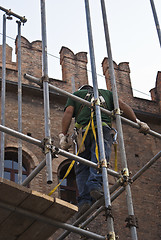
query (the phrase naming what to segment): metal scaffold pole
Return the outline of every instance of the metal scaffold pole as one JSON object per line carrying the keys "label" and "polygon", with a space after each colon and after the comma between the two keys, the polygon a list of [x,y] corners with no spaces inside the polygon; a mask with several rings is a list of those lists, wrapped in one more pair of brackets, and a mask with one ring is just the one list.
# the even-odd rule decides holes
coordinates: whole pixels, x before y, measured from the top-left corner
{"label": "metal scaffold pole", "polygon": [[[1,93],[1,123],[4,127],[5,123],[5,104],[6,82],[6,16],[4,13],[3,18],[3,38],[2,55],[2,76]],[[3,131],[1,134],[1,151],[0,168],[0,177],[4,178],[4,164],[5,146],[5,134]]]}
{"label": "metal scaffold pole", "polygon": [[[43,66],[43,78],[42,76],[43,84],[44,103],[44,109],[45,127],[45,139],[46,145],[51,145],[51,141],[50,124],[50,117],[49,98],[49,91],[48,80],[49,82],[48,74],[48,70],[47,51],[47,46],[46,27],[46,23],[45,4],[45,0],[40,0],[41,4],[41,18],[42,36],[42,48]],[[47,175],[47,183],[51,184],[53,180],[52,177],[52,160],[51,151],[48,149],[46,149],[45,154],[46,152],[46,157]]]}
{"label": "metal scaffold pole", "polygon": [[[21,134],[22,130],[22,90],[21,73],[21,22],[19,21],[17,21],[18,27],[18,39],[17,37],[18,45],[17,43],[18,49],[18,130]],[[22,182],[22,140],[20,139],[18,139],[18,183],[21,184]]]}
{"label": "metal scaffold pole", "polygon": [[160,46],[161,48],[161,32],[159,23],[156,11],[155,7],[154,2],[153,0],[150,0],[151,5],[153,14],[156,27],[156,28],[158,35]]}
{"label": "metal scaffold pole", "polygon": [[11,11],[11,9],[6,9],[1,6],[0,5],[0,10],[4,11],[5,13],[6,11],[6,15],[11,16],[13,16],[17,18],[22,22],[24,23],[28,21],[27,20],[24,15],[23,17]]}
{"label": "metal scaffold pole", "polygon": [[[62,95],[67,96],[78,102],[82,102],[81,103],[88,106],[89,107],[91,107],[91,103],[86,100],[85,100],[74,95],[68,92],[53,85],[49,84],[49,87],[50,89],[55,91]],[[138,124],[128,119],[121,116],[120,116],[122,121],[127,124],[134,128],[138,129],[140,128]],[[30,81],[35,83],[39,85],[40,86],[42,85],[40,79],[32,76],[28,74],[24,74],[24,77]],[[161,139],[161,134],[152,130],[149,130],[148,134],[149,134],[159,139]],[[114,113],[102,107],[100,107],[100,110],[109,116],[112,116],[113,114]]]}
{"label": "metal scaffold pole", "polygon": [[[108,58],[109,64],[109,69],[111,81],[113,95],[114,105],[116,113],[116,124],[118,132],[119,143],[121,156],[121,161],[124,174],[124,176],[128,178],[129,176],[129,174],[127,166],[127,161],[126,157],[125,148],[124,144],[122,127],[120,114],[119,103],[118,99],[116,83],[113,64],[111,47],[109,33],[108,28],[107,15],[106,17],[105,5],[104,0],[101,0],[101,4],[102,12],[104,27],[105,36],[107,51]],[[128,183],[126,187],[126,195],[128,211],[129,216],[134,216],[134,212],[132,198],[131,189],[129,183]],[[138,239],[137,237],[136,226],[132,226],[132,224],[130,227],[131,231],[131,235],[133,240],[137,240]]]}
{"label": "metal scaffold pole", "polygon": [[[113,219],[110,212],[111,212],[111,204],[109,186],[107,171],[107,163],[105,155],[104,143],[102,126],[101,115],[100,107],[99,103],[95,103],[95,109],[97,125],[97,129],[99,146],[100,152],[99,150],[100,155],[100,159],[99,160],[102,165],[102,170],[103,186],[104,190],[105,206],[108,214],[107,215],[107,220],[108,234],[112,236],[114,240],[115,238],[114,228],[113,223]],[[99,97],[98,91],[97,76],[96,71],[95,60],[93,42],[92,32],[90,16],[89,4],[89,0],[85,0],[85,7],[86,13],[87,27],[89,44],[90,56],[92,72],[92,76],[94,93],[94,97],[95,101],[97,101]]]}

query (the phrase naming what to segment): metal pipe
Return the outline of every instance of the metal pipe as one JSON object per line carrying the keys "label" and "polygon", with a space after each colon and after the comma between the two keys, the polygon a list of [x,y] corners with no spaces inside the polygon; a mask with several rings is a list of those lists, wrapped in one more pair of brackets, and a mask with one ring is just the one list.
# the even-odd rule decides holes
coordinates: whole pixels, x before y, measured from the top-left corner
{"label": "metal pipe", "polygon": [[72,93],[74,93],[76,91],[75,86],[75,80],[73,76],[72,76],[71,80],[72,86]]}
{"label": "metal pipe", "polygon": [[[50,89],[51,89],[65,96],[67,96],[71,98],[76,101],[81,102],[81,103],[86,105],[90,107],[91,107],[91,103],[70,93],[59,88],[53,85],[49,84]],[[140,129],[138,128],[140,128],[138,124],[132,121],[121,116],[120,116],[122,121],[127,124],[133,127],[134,128]],[[31,81],[38,84],[40,86],[41,86],[40,79],[32,76],[28,74],[25,74],[24,77],[30,81]],[[148,134],[160,139],[161,139],[161,134],[156,132],[152,130],[151,129],[148,133]],[[112,116],[112,112],[104,108],[100,107],[101,111],[108,115],[108,116]]]}
{"label": "metal pipe", "polygon": [[[43,146],[42,141],[36,139],[19,132],[18,132],[14,130],[1,125],[0,126],[0,131],[4,132],[12,136],[20,139],[35,145],[41,147],[39,148],[43,148]],[[60,149],[57,148],[57,153],[61,155],[69,158],[69,159],[78,161],[96,169],[98,168],[97,164],[94,163],[85,159]],[[120,174],[110,169],[107,169],[108,173],[113,176],[118,178]]]}
{"label": "metal pipe", "polygon": [[138,180],[136,179],[143,174],[151,165],[152,167],[152,163],[153,165],[161,156],[161,150],[160,152],[156,154],[153,158],[144,165],[132,178],[132,181]]}
{"label": "metal pipe", "polygon": [[[48,76],[48,70],[47,51],[47,46],[46,27],[46,23],[45,4],[45,0],[40,0],[41,4],[41,19],[42,37],[42,49],[43,67],[43,85],[44,103],[44,109],[45,127],[45,137],[47,140],[50,145],[51,143],[50,122],[50,116],[49,99],[49,95]],[[53,182],[52,175],[52,162],[51,151],[49,150],[46,154],[46,158],[47,176],[47,183],[50,184]]]}
{"label": "metal pipe", "polygon": [[[21,134],[22,132],[22,90],[21,73],[21,22],[19,21],[17,21],[18,27],[18,40],[17,38],[18,44],[18,130]],[[18,183],[21,184],[22,182],[22,140],[20,139],[18,139]]]}
{"label": "metal pipe", "polygon": [[[161,151],[158,153],[149,161],[131,178],[131,183],[135,182],[144,172],[158,160],[161,156]],[[112,195],[111,200],[112,201],[114,201],[125,189],[125,187],[121,187],[117,192]]]}
{"label": "metal pipe", "polygon": [[81,229],[73,226],[66,223],[63,223],[56,220],[50,218],[46,216],[43,216],[39,214],[35,213],[32,211],[24,209],[21,208],[16,206],[11,206],[13,205],[5,203],[1,201],[0,202],[0,207],[8,210],[12,212],[15,212],[21,214],[30,218],[35,219],[37,220],[56,227],[66,229],[72,232],[83,235],[89,238],[99,240],[105,240],[106,238],[106,237],[98,235],[98,234],[93,233],[86,230]]}
{"label": "metal pipe", "polygon": [[[80,222],[81,224],[83,219],[84,219],[96,209],[99,208],[97,207],[101,205],[99,204],[103,204],[104,201],[103,198],[100,200],[99,200],[92,205],[83,215],[72,224],[74,226],[79,226],[80,228]],[[70,232],[72,232],[67,230],[63,232],[57,239],[58,240],[62,240],[66,238],[70,233]],[[87,227],[87,224],[86,225]]]}
{"label": "metal pipe", "polygon": [[[58,149],[57,147],[57,153],[55,154],[59,154],[68,158],[71,160],[79,161],[80,162],[88,166],[92,167],[96,169],[98,168],[97,164],[94,163],[81,157],[75,155],[65,151],[61,149]],[[45,167],[46,163],[45,158],[30,174],[23,182],[22,185],[24,186],[28,185],[31,180]],[[110,169],[107,169],[107,172],[111,175],[118,178],[120,177],[120,174]]]}
{"label": "metal pipe", "polygon": [[[82,216],[73,223],[74,226],[78,226],[78,224],[80,228],[83,228],[89,224],[95,217],[99,215],[99,213],[103,211],[105,209],[104,204],[104,199],[102,196],[102,198],[95,202]],[[60,236],[59,236],[57,240],[61,240],[68,236],[70,233],[70,231],[66,231]],[[110,194],[114,192],[120,185],[121,184],[117,182],[115,185],[110,188]],[[97,211],[91,216],[83,223],[82,222],[82,220],[87,218],[95,209],[98,209],[98,211]],[[81,222],[82,224],[80,225]],[[104,206],[101,206],[102,205]]]}
{"label": "metal pipe", "polygon": [[14,137],[19,138],[25,141],[40,147],[41,149],[43,146],[41,141],[26,135],[18,132],[14,130],[9,128],[2,125],[0,125],[0,131],[4,132]]}
{"label": "metal pipe", "polygon": [[[5,123],[5,105],[6,83],[6,17],[4,13],[3,18],[3,38],[2,55],[2,76],[1,93],[1,123],[4,127]],[[1,134],[1,151],[0,168],[0,177],[3,178],[4,178],[4,166],[5,148],[5,134],[3,131]]]}
{"label": "metal pipe", "polygon": [[40,163],[30,174],[22,183],[22,186],[27,186],[34,177],[45,167],[46,163],[46,159],[44,159],[44,160],[40,162]]}
{"label": "metal pipe", "polygon": [[[109,33],[108,28],[107,15],[106,17],[105,5],[104,0],[101,0],[101,4],[102,12],[104,27],[105,36],[107,51],[108,58],[109,64],[109,70],[111,81],[113,96],[114,106],[118,114],[116,114],[116,124],[118,132],[119,144],[121,156],[121,161],[122,167],[123,169],[127,169],[127,162],[124,143],[123,137],[123,133],[122,129],[120,113],[118,97],[117,92],[116,82],[115,77],[114,68],[113,64],[111,47]],[[134,215],[134,211],[133,206],[132,197],[130,185],[128,184],[126,187],[126,196],[128,211],[129,215]],[[137,240],[138,239],[137,236],[136,227],[130,226],[131,234],[133,240]]]}
{"label": "metal pipe", "polygon": [[[121,116],[121,120],[125,123],[126,123],[134,128],[135,128],[139,129],[140,127],[138,124],[132,121]],[[161,139],[161,134],[156,132],[152,130],[149,130],[147,134],[148,134],[155,137],[159,139]]]}
{"label": "metal pipe", "polygon": [[155,7],[154,2],[153,0],[150,0],[152,10],[155,23],[158,36],[160,45],[161,48],[161,32],[159,23],[156,11]]}
{"label": "metal pipe", "polygon": [[[92,205],[90,209],[86,211],[86,213],[81,216],[78,220],[73,223],[73,225],[78,226],[78,225],[82,228],[86,227],[98,214],[104,210],[104,206],[102,206],[101,205],[103,204],[103,197],[100,199]],[[138,179],[144,172],[158,160],[161,156],[161,151],[157,154],[140,169],[131,179],[131,183],[132,183]],[[125,189],[125,187],[121,187],[118,191],[111,196],[111,202],[113,202],[117,197],[121,195],[121,194]],[[82,219],[86,218],[93,210],[99,207],[100,206],[101,206],[98,210],[98,211],[95,212],[95,214],[88,218],[83,224],[79,225],[82,221]],[[61,240],[65,238],[70,232],[71,231],[66,231],[60,236],[59,236],[57,240]],[[111,195],[117,188],[117,187],[121,184],[117,183],[112,187],[111,186],[110,190]]]}
{"label": "metal pipe", "polygon": [[[104,203],[103,202],[103,197],[100,199],[92,205],[90,209],[85,212],[78,220],[73,223],[73,225],[77,226],[79,225],[81,229],[82,228],[86,227],[93,219],[99,215],[99,213],[103,211],[104,210],[104,206],[101,206]],[[139,177],[153,164],[161,157],[161,150],[157,155],[152,158],[145,166],[132,177],[132,183]],[[118,191],[111,196],[111,202],[113,202],[125,189],[125,187],[121,187]],[[92,213],[94,209],[98,208],[100,205],[101,207],[91,216],[83,223],[80,226],[79,224],[81,223],[84,218],[88,217],[88,215]],[[70,232],[71,231],[66,231],[60,236],[59,236],[57,240],[61,240],[65,238]],[[112,187],[110,189],[110,193],[112,194],[120,184],[118,183],[117,183]]]}
{"label": "metal pipe", "polygon": [[40,79],[30,75],[26,73],[24,74],[24,78],[28,79],[30,81],[35,83],[41,87],[42,86],[42,82],[41,84]]}
{"label": "metal pipe", "polygon": [[[72,160],[78,161],[88,166],[92,167],[96,169],[98,168],[97,164],[83,158],[79,156],[77,156],[73,154],[68,152],[61,149],[58,149],[57,147],[58,153],[59,154],[68,158]],[[120,174],[119,173],[107,168],[107,172],[111,175],[115,177],[119,178]]]}
{"label": "metal pipe", "polygon": [[78,226],[83,229],[85,227],[97,217],[105,208],[106,207],[102,206],[100,207],[93,213],[92,214],[88,219],[81,224]]}
{"label": "metal pipe", "polygon": [[15,13],[11,11],[11,9],[9,9],[9,10],[4,8],[1,6],[0,5],[0,10],[4,11],[4,13],[5,11],[8,16],[13,16],[19,19],[20,19],[20,21],[24,23],[28,21],[27,20],[24,15],[23,17],[18,15]]}
{"label": "metal pipe", "polygon": [[[106,161],[104,144],[103,133],[101,117],[101,113],[99,104],[96,104],[95,109],[97,125],[98,140],[100,152],[99,150],[100,160],[100,162],[104,162],[104,164],[102,164],[102,175],[104,192],[105,202],[105,206],[107,209],[112,207],[111,206],[110,195],[109,188],[108,177],[106,167],[107,162]],[[87,28],[89,45],[90,55],[91,64],[92,74],[93,85],[94,95],[94,99],[97,101],[99,97],[98,90],[97,78],[95,62],[94,49],[93,43],[92,30],[90,17],[89,2],[88,0],[85,0],[85,8],[86,14]],[[107,217],[108,227],[108,231],[110,232],[114,232],[113,219],[109,214]]]}

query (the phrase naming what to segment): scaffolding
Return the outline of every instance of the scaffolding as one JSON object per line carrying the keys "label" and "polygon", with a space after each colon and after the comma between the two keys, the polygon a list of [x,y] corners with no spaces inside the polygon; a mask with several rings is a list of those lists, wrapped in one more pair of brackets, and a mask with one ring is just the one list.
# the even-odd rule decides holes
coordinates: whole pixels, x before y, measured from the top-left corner
{"label": "scaffolding", "polygon": [[[32,179],[46,166],[47,170],[47,183],[50,184],[53,182],[52,169],[52,159],[59,155],[66,157],[71,160],[75,159],[77,161],[87,165],[96,169],[98,169],[98,165],[83,158],[70,153],[59,148],[55,147],[51,139],[50,124],[49,88],[65,96],[67,96],[86,105],[91,108],[91,103],[70,93],[50,84],[48,74],[47,44],[46,29],[45,0],[40,0],[41,6],[42,47],[43,69],[42,79],[26,74],[24,77],[30,81],[35,83],[43,88],[44,104],[45,130],[45,135],[43,141],[26,135],[22,133],[22,94],[21,71],[21,23],[25,23],[27,19],[16,14],[2,7],[0,9],[6,13],[3,16],[3,34],[2,67],[1,107],[1,123],[0,127],[1,135],[1,149],[0,172],[0,178],[4,179],[4,163],[5,141],[5,133],[15,137],[19,139],[18,152],[18,183],[23,186],[27,186]],[[138,178],[161,157],[161,151],[148,162],[133,176],[129,178],[129,174],[123,136],[122,125],[121,121],[124,122],[134,128],[139,129],[139,125],[121,116],[119,107],[116,83],[114,71],[108,26],[104,0],[101,0],[101,5],[104,28],[108,59],[109,63],[109,69],[112,87],[116,125],[118,133],[121,157],[121,162],[122,170],[121,174],[108,168],[105,156],[104,141],[101,120],[101,112],[105,113],[109,116],[113,116],[113,112],[103,108],[98,104],[95,104],[96,119],[97,123],[98,140],[100,151],[100,160],[103,182],[104,197],[95,202],[90,209],[71,225],[60,221],[54,220],[48,217],[24,209],[20,207],[16,207],[1,201],[0,202],[0,207],[8,210],[12,212],[14,211],[25,216],[35,219],[50,225],[67,230],[58,238],[60,240],[65,238],[70,232],[74,232],[92,239],[103,239],[114,240],[117,238],[115,233],[112,212],[112,202],[124,191],[126,191],[126,198],[128,213],[128,222],[131,233],[131,240],[137,240],[137,220],[134,211],[131,190],[131,184]],[[5,117],[6,69],[6,18],[13,16],[17,18],[18,30],[18,114],[18,132],[5,126]],[[30,174],[23,182],[22,179],[22,140],[37,146],[43,150],[45,154],[45,158]],[[85,6],[88,36],[92,75],[95,103],[99,96],[96,70],[91,21],[89,4],[88,0],[85,0]],[[106,211],[107,225],[107,234],[105,237],[83,229],[102,211]],[[109,184],[108,175],[115,176],[118,180],[110,189]],[[161,140],[161,134],[149,129],[148,135],[149,134]],[[158,36],[160,36],[160,32],[158,20],[157,21],[157,26]],[[83,217],[89,217],[86,221],[82,223]],[[155,10],[154,3],[151,0],[152,9]],[[90,215],[95,210],[95,214],[90,216]],[[155,12],[155,19],[157,19],[156,12]]]}

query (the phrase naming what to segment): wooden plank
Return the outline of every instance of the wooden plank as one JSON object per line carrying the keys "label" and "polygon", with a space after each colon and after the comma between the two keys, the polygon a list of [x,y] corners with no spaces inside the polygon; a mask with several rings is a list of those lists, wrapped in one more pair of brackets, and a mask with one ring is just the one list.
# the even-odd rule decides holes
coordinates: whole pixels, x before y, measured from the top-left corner
{"label": "wooden plank", "polygon": [[[23,209],[28,210],[32,212],[46,216],[58,221],[65,222],[77,211],[77,207],[71,204],[59,199],[50,197],[44,194],[37,192],[22,186],[10,181],[5,180],[0,178],[0,201],[9,204],[13,206],[17,206]],[[0,240],[29,240],[27,239],[34,240],[42,240],[46,239],[52,235],[57,229],[56,227],[52,226],[23,215],[16,212],[11,212],[7,210],[0,208]]]}
{"label": "wooden plank", "polygon": [[[0,178],[0,201],[7,203],[12,204],[15,206],[18,206],[24,199],[28,197],[28,194],[31,194],[31,190],[26,188],[11,181],[9,181],[5,179]],[[5,220],[6,219],[10,216],[11,212],[7,210],[1,209],[0,210],[0,228],[1,230],[1,225]]]}
{"label": "wooden plank", "polygon": [[[12,212],[8,218],[1,224],[0,231],[0,236],[6,236],[6,234],[9,234],[15,237],[16,238],[22,234],[26,229],[30,227],[35,220],[31,218],[25,216],[16,212]],[[52,198],[40,193],[33,191],[32,190],[32,194],[29,194],[27,198],[22,202],[19,205],[20,208],[35,212],[40,214],[50,207],[51,204],[52,206],[53,200]],[[10,230],[8,233],[8,226],[10,226]]]}
{"label": "wooden plank", "polygon": [[12,203],[12,205],[16,206],[26,198],[32,192],[31,189],[25,187],[17,184],[14,182],[4,179],[0,178],[0,200],[7,203]]}
{"label": "wooden plank", "polygon": [[[77,207],[71,204],[57,198],[56,198],[54,199],[53,200],[53,204],[42,214],[45,216],[47,216],[55,220],[62,221],[60,222],[65,222],[72,216],[77,212]],[[19,240],[28,240],[29,238],[33,240],[42,240],[46,239],[52,235],[57,229],[57,227],[52,226],[39,221],[35,221],[33,225],[22,234],[18,239]],[[40,229],[43,229],[43,231],[40,231]]]}

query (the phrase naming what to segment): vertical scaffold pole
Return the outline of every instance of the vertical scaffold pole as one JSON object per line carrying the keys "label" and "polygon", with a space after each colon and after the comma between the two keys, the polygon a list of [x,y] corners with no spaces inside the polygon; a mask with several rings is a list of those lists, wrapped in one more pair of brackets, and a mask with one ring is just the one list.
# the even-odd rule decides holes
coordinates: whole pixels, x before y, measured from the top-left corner
{"label": "vertical scaffold pole", "polygon": [[[45,138],[46,144],[51,144],[50,121],[50,117],[49,100],[49,89],[48,82],[49,80],[48,75],[48,71],[47,52],[47,46],[46,27],[46,23],[45,4],[45,0],[40,0],[41,4],[41,18],[42,36],[42,49],[43,67],[43,85],[44,103],[44,108],[45,126]],[[45,152],[46,156],[47,175],[47,183],[50,184],[52,183],[52,160],[51,151],[48,149],[47,148]]]}
{"label": "vertical scaffold pole", "polygon": [[157,31],[160,44],[160,48],[161,46],[161,32],[159,23],[156,11],[155,7],[154,2],[153,0],[150,0],[151,5],[154,18]]}
{"label": "vertical scaffold pole", "polygon": [[[18,51],[18,130],[21,134],[22,132],[22,90],[21,73],[21,22],[19,21],[17,21],[18,27],[18,39],[17,37],[18,45],[17,43]],[[21,184],[22,184],[22,140],[20,139],[18,139],[18,183]]]}
{"label": "vertical scaffold pole", "polygon": [[[1,92],[1,123],[4,127],[5,125],[5,103],[6,85],[6,16],[4,13],[3,18],[3,39],[2,56],[2,75]],[[1,151],[0,168],[0,177],[3,178],[4,178],[4,166],[5,148],[5,133],[3,132],[1,132]]]}
{"label": "vertical scaffold pole", "polygon": [[[111,210],[111,202],[110,198],[109,185],[107,173],[107,162],[105,156],[104,142],[103,135],[102,125],[101,116],[100,105],[98,104],[97,103],[95,107],[97,126],[98,138],[100,153],[100,161],[102,164],[102,174],[104,191],[105,203],[105,205],[107,212]],[[96,101],[99,97],[98,90],[97,76],[96,71],[95,60],[93,42],[92,32],[90,16],[89,4],[88,0],[85,0],[85,7],[86,13],[87,27],[89,44],[90,56],[92,72],[92,76],[94,93],[94,98]],[[113,224],[113,219],[111,215],[112,214],[107,214],[107,219],[108,233],[114,237],[113,239],[115,239],[114,227]]]}
{"label": "vertical scaffold pole", "polygon": [[71,80],[72,86],[72,92],[73,94],[76,90],[75,89],[75,80],[73,76],[72,76]]}
{"label": "vertical scaffold pole", "polygon": [[[110,39],[109,35],[107,18],[105,9],[105,5],[104,0],[101,0],[101,4],[102,12],[104,27],[105,36],[107,51],[108,58],[109,64],[109,69],[111,81],[113,95],[114,105],[116,112],[116,124],[118,132],[119,144],[120,148],[121,158],[122,167],[128,177],[128,174],[127,163],[125,149],[123,137],[123,133],[122,129],[120,112],[117,91],[115,76],[114,72],[114,68],[113,64],[111,48]],[[126,196],[128,211],[129,216],[134,216],[134,212],[132,200],[131,189],[129,183],[126,187]],[[132,239],[135,240],[139,239],[137,237],[136,227],[134,226],[130,226]]]}

